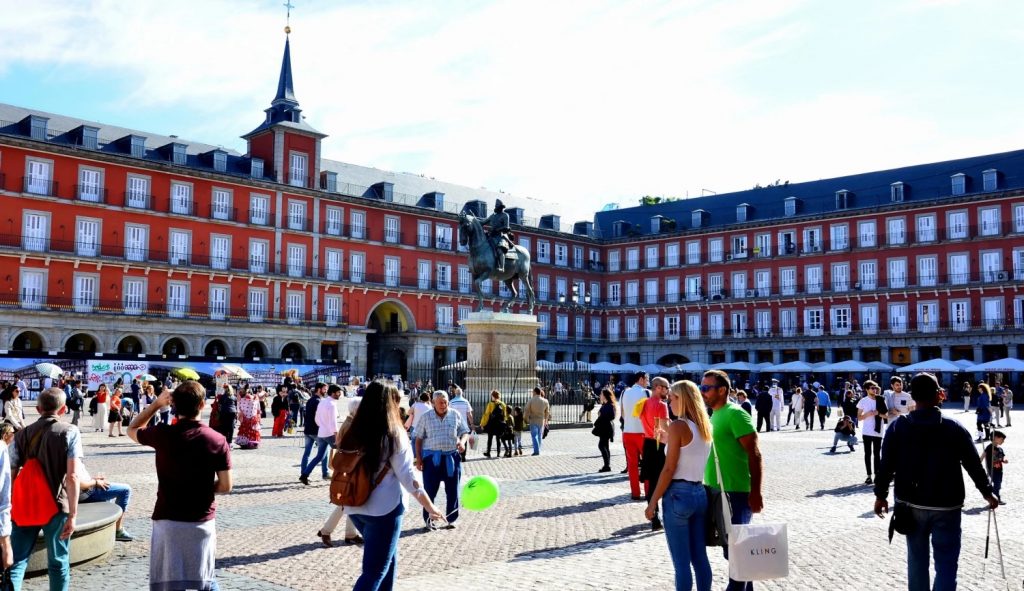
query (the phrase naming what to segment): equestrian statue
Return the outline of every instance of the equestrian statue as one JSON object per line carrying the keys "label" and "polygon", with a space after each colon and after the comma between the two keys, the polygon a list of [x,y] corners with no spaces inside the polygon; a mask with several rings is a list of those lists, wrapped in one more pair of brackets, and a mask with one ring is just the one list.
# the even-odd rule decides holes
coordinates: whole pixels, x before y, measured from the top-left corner
{"label": "equestrian statue", "polygon": [[[531,261],[529,251],[513,242],[511,234],[509,217],[502,202],[499,198],[495,204],[495,211],[490,217],[481,220],[465,210],[459,214],[459,241],[461,245],[469,247],[469,263],[474,289],[479,301],[477,310],[482,312],[484,303],[481,285],[483,281],[493,279],[504,283],[512,295],[502,306],[502,312],[508,312],[512,302],[519,296],[518,281],[523,283],[527,300],[527,313],[532,314],[535,306],[535,296],[530,277]],[[485,230],[484,225],[489,226],[490,231]]]}

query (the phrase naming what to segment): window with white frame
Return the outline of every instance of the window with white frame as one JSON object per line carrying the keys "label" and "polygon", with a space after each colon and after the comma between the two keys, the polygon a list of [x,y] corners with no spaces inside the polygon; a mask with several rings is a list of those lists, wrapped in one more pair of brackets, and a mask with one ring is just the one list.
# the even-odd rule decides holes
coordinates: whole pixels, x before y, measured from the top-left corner
{"label": "window with white frame", "polygon": [[136,208],[148,208],[150,199],[150,178],[141,176],[127,175],[127,187],[125,201],[125,206]]}
{"label": "window with white frame", "polygon": [[877,246],[876,224],[875,220],[862,220],[857,223],[858,233],[858,246],[861,248],[872,248]]}
{"label": "window with white frame", "polygon": [[665,299],[666,303],[679,303],[679,277],[669,277],[665,279]]}
{"label": "window with white frame", "polygon": [[989,169],[982,172],[983,184],[983,190],[987,192],[990,191],[995,191],[998,187],[998,171],[994,169]]}
{"label": "window with white frame", "polygon": [[325,211],[325,230],[328,235],[340,236],[343,231],[343,211],[341,208],[328,206]]}
{"label": "window with white frame", "polygon": [[999,207],[987,207],[979,209],[979,219],[980,223],[979,232],[980,236],[994,236],[1000,234],[1000,212]]}
{"label": "window with white frame", "polygon": [[846,335],[850,333],[851,325],[851,310],[849,306],[834,306],[830,308],[831,334],[836,335]]}
{"label": "window with white frame", "polygon": [[620,326],[620,319],[616,317],[611,317],[607,319],[607,336],[609,341],[614,342],[619,341],[621,333]]}
{"label": "window with white frame", "polygon": [[890,193],[891,202],[896,203],[904,201],[904,197],[905,193],[904,188],[904,182],[895,182],[890,185]]}
{"label": "window with white frame", "polygon": [[860,329],[863,335],[873,335],[878,333],[878,304],[865,304],[860,306],[859,312],[860,324]]}
{"label": "window with white frame", "polygon": [[797,253],[796,236],[796,232],[793,230],[787,230],[778,233],[778,250],[780,255],[789,255]]}
{"label": "window with white frame", "polygon": [[784,200],[784,214],[787,218],[795,215],[797,211],[797,199],[794,197],[789,197]]}
{"label": "window with white frame", "polygon": [[49,215],[41,212],[33,212],[25,211],[23,214],[23,248],[30,251],[45,252],[49,246]]}
{"label": "window with white frame", "polygon": [[139,277],[125,277],[123,284],[123,295],[122,300],[123,310],[126,315],[141,315],[145,309],[146,303],[146,279]]}
{"label": "window with white frame", "polygon": [[458,330],[461,334],[466,332],[466,327],[463,322],[467,320],[472,312],[472,306],[463,305],[459,305],[457,312],[458,317],[457,318]]}
{"label": "window with white frame", "polygon": [[753,297],[752,289],[748,294],[747,285],[747,274],[745,270],[741,272],[733,272],[731,275],[731,293],[734,298]]}
{"label": "window with white frame", "polygon": [[437,332],[442,333],[450,333],[454,332],[453,312],[454,312],[452,305],[440,304],[436,306],[436,322]]}
{"label": "window with white frame", "polygon": [[652,269],[658,268],[659,258],[659,245],[647,245],[645,248],[645,268]]}
{"label": "window with white frame", "polygon": [[211,285],[209,289],[209,315],[211,320],[223,320],[227,318],[228,310],[228,286],[224,285]]}
{"label": "window with white frame", "polygon": [[567,246],[562,243],[555,243],[555,264],[559,266],[568,266],[568,255]]}
{"label": "window with white frame", "polygon": [[135,224],[126,224],[125,229],[125,256],[126,260],[138,262],[145,261],[148,255],[148,226]]}
{"label": "window with white frame", "polygon": [[966,176],[962,173],[958,173],[951,176],[951,191],[952,195],[962,195],[966,193]]}
{"label": "window with white frame", "polygon": [[360,252],[350,253],[350,271],[349,278],[352,283],[361,283],[364,281],[365,267],[365,254]]}
{"label": "window with white frame", "polygon": [[645,299],[645,303],[650,304],[654,304],[658,303],[658,291],[659,281],[655,278],[650,278],[645,280],[644,293]]}
{"label": "window with white frame", "polygon": [[545,263],[550,263],[550,245],[548,241],[544,240],[537,240],[537,258],[538,262]]}
{"label": "window with white frame", "polygon": [[173,318],[182,318],[186,316],[188,312],[189,286],[188,282],[170,281],[167,285],[167,297],[166,301],[167,307],[167,314]]}
{"label": "window with white frame", "polygon": [[850,247],[849,240],[849,226],[845,224],[834,224],[830,226],[830,242],[831,250],[846,250]]}
{"label": "window with white frame", "polygon": [[171,182],[171,213],[185,215],[191,215],[194,213],[193,208],[192,185],[178,182]]}
{"label": "window with white frame", "polygon": [[649,315],[644,318],[645,327],[644,336],[648,341],[652,341],[658,339],[658,331],[659,319],[657,315]]}
{"label": "window with white frame", "polygon": [[568,302],[571,298],[571,294],[569,294],[567,287],[568,284],[566,278],[562,277],[557,277],[555,283],[555,294],[557,298],[565,297]]}
{"label": "window with white frame", "polygon": [[969,259],[967,254],[953,254],[949,256],[949,283],[953,285],[962,285],[967,284],[970,280],[970,274]]}
{"label": "window with white frame", "polygon": [[563,314],[557,314],[556,317],[556,339],[567,339],[569,335],[568,332],[568,317]]}
{"label": "window with white frame", "polygon": [[306,258],[306,249],[304,245],[293,244],[289,244],[287,248],[287,263],[288,267],[287,272],[290,277],[303,277]]}
{"label": "window with white frame", "polygon": [[573,246],[573,267],[581,270],[584,266],[584,250],[582,246]]}
{"label": "window with white frame", "polygon": [[688,339],[699,339],[701,336],[701,315],[698,313],[692,313],[686,315],[687,323],[687,335]]}
{"label": "window with white frame", "polygon": [[731,236],[731,249],[730,256],[735,259],[747,258],[747,236],[745,235]]}
{"label": "window with white frame", "polygon": [[626,252],[627,257],[626,266],[626,270],[635,270],[639,269],[639,248],[629,248]]}
{"label": "window with white frame", "polygon": [[812,294],[818,294],[822,292],[823,284],[822,269],[821,265],[809,265],[805,267],[805,293]]}
{"label": "window with white frame", "polygon": [[102,201],[103,191],[103,170],[94,168],[80,167],[79,172],[79,183],[77,193],[79,199],[85,201],[94,202],[98,202]]}
{"label": "window with white frame", "polygon": [[590,284],[591,305],[595,306],[599,306],[601,303],[601,296],[600,283],[593,281]]}
{"label": "window with white frame", "polygon": [[289,185],[297,187],[309,187],[307,176],[308,172],[307,161],[307,156],[301,153],[291,152],[290,157],[290,168]]}
{"label": "window with white frame", "polygon": [[1024,204],[1015,204],[1012,209],[1013,213],[1013,232],[1018,233],[1024,233]]}
{"label": "window with white frame", "polygon": [[231,210],[232,195],[230,191],[225,189],[213,188],[211,198],[211,218],[218,220],[227,220],[232,219]]}
{"label": "window with white frame", "polygon": [[902,245],[906,243],[906,223],[905,218],[899,217],[901,218],[889,218],[887,221],[887,245]]}
{"label": "window with white frame", "polygon": [[365,212],[361,211],[350,211],[350,237],[358,239],[366,239],[366,219]]}
{"label": "window with white frame", "polygon": [[921,243],[929,243],[937,240],[936,214],[925,214],[916,217],[916,242]]}
{"label": "window with white frame", "polygon": [[906,334],[908,327],[908,306],[906,302],[898,302],[888,304],[888,324],[890,332],[894,334]]}
{"label": "window with white frame", "polygon": [[763,258],[766,257],[770,257],[772,253],[772,244],[771,235],[767,233],[763,233],[755,235],[754,248],[754,256]]}
{"label": "window with white frame", "polygon": [[591,339],[600,339],[602,332],[602,321],[600,317],[594,316],[590,318],[590,323]]}
{"label": "window with white frame", "polygon": [[22,268],[20,274],[20,298],[21,306],[26,309],[40,309],[46,301],[47,271],[42,269],[34,269]]}
{"label": "window with white frame", "polygon": [[326,279],[332,281],[341,281],[343,270],[343,251],[338,249],[329,248],[325,250],[325,262],[324,266]]}
{"label": "window with white frame", "polygon": [[1005,324],[1005,320],[1003,309],[1003,298],[987,298],[982,300],[982,322],[985,329],[990,331],[995,330],[1001,330]]}
{"label": "window with white frame", "polygon": [[[431,285],[432,271],[432,264],[430,260],[418,260],[417,267],[418,289],[430,289]],[[463,280],[467,278],[463,274],[463,269],[465,269],[465,273],[468,277],[469,271],[468,266],[460,266],[460,291],[468,292],[468,280],[467,287],[463,287]]]}
{"label": "window with white frame", "polygon": [[547,275],[538,275],[537,286],[537,298],[541,301],[546,301],[550,299],[550,277]]}
{"label": "window with white frame", "polygon": [[721,299],[724,295],[724,275],[721,273],[714,273],[708,275],[707,295],[713,300]]}
{"label": "window with white frame", "polygon": [[230,265],[231,239],[230,235],[211,234],[210,241],[210,265],[212,269],[221,270],[227,270]]}
{"label": "window with white frame", "polygon": [[969,238],[968,215],[967,211],[956,211],[954,212],[949,212],[947,216],[947,239],[954,240]]}
{"label": "window with white frame", "polygon": [[794,267],[786,267],[780,269],[779,273],[780,293],[784,296],[791,296],[796,294],[797,288],[797,269]]}
{"label": "window with white frame", "polygon": [[294,230],[299,230],[301,231],[306,229],[306,203],[299,200],[288,200],[288,228]]}
{"label": "window with white frame", "polygon": [[608,293],[608,304],[611,306],[620,306],[621,302],[620,283],[609,283],[607,291]]}
{"label": "window with white frame", "polygon": [[26,165],[25,192],[40,195],[50,195],[53,191],[52,175],[53,163],[49,161],[27,158]]}
{"label": "window with white frame", "polygon": [[797,310],[794,308],[786,308],[780,310],[779,319],[779,324],[781,335],[784,337],[792,337],[796,336],[798,331]]}
{"label": "window with white frame", "polygon": [[842,293],[850,290],[850,266],[848,262],[842,263],[833,263],[831,267],[831,287],[833,292]]}
{"label": "window with white frame", "polygon": [[452,227],[448,225],[440,224],[435,225],[435,248],[442,250],[452,250]]}
{"label": "window with white frame", "polygon": [[447,263],[438,263],[436,266],[436,287],[438,290],[451,291],[451,265]]}
{"label": "window with white frame", "polygon": [[639,335],[639,319],[636,317],[626,317],[626,339],[629,341],[635,341]]}
{"label": "window with white frame", "polygon": [[639,302],[639,282],[635,280],[626,282],[626,295],[625,297],[627,306],[636,306]]}
{"label": "window with white frame", "polygon": [[389,287],[397,287],[400,282],[400,259],[396,257],[389,257],[385,257],[384,263],[385,271],[385,285]]}
{"label": "window with white frame", "polygon": [[259,323],[264,321],[267,316],[268,291],[264,288],[250,288],[248,295],[248,313],[249,321]]}
{"label": "window with white frame", "polygon": [[608,252],[608,270],[611,272],[616,272],[620,271],[620,250],[613,250]]}
{"label": "window with white frame", "polygon": [[1014,327],[1018,329],[1024,328],[1024,297],[1017,297],[1013,300],[1014,318]]}
{"label": "window with white frame", "polygon": [[680,319],[678,314],[671,315],[666,315],[663,320],[664,326],[664,337],[669,340],[679,340],[680,336]]}
{"label": "window with white frame", "polygon": [[258,225],[267,225],[269,222],[269,196],[254,194],[250,196],[250,223]]}
{"label": "window with white frame", "polygon": [[390,243],[400,243],[400,219],[395,216],[385,216],[384,221],[384,241]]}
{"label": "window with white frame", "polygon": [[932,301],[930,302],[919,302],[917,310],[917,327],[919,332],[926,333],[932,333],[937,332],[939,325],[939,311],[937,302]]}
{"label": "window with white frame", "polygon": [[550,325],[550,317],[549,313],[545,312],[541,312],[537,314],[538,318],[539,328],[539,336],[546,339],[549,335]]}
{"label": "window with white frame", "polygon": [[286,319],[289,324],[297,324],[301,323],[304,317],[305,297],[303,292],[297,291],[289,291],[286,296]]}
{"label": "window with white frame", "polygon": [[771,274],[769,270],[762,269],[754,271],[755,297],[767,297],[771,295]]}
{"label": "window with white frame", "polygon": [[431,247],[431,241],[433,233],[432,229],[432,225],[430,221],[422,220],[417,220],[417,246],[423,248],[427,248]]}
{"label": "window with white frame", "polygon": [[[679,265],[679,243],[668,243],[665,248],[665,266],[670,267],[674,267]],[[1021,207],[1022,211],[1024,211],[1024,207]]]}
{"label": "window with white frame", "polygon": [[898,258],[896,259],[889,259],[888,264],[888,287],[891,289],[902,289],[907,287],[907,262],[905,258]]}
{"label": "window with white frame", "polygon": [[324,313],[324,320],[326,325],[330,327],[338,326],[341,321],[341,316],[342,300],[340,295],[323,295]]}
{"label": "window with white frame", "polygon": [[983,251],[980,256],[981,272],[981,278],[983,282],[996,282],[1004,280],[1002,265],[1002,251],[997,250],[995,251]]}
{"label": "window with white frame", "polygon": [[721,312],[712,312],[708,314],[708,338],[716,339],[720,339],[724,337],[724,314]]}
{"label": "window with white frame", "polygon": [[823,312],[822,308],[808,308],[804,310],[804,318],[805,336],[821,336],[823,333]]}
{"label": "window with white frame", "polygon": [[754,314],[755,324],[755,335],[759,338],[770,338],[772,335],[772,319],[770,310],[756,310]]}
{"label": "window with white frame", "polygon": [[970,300],[954,300],[949,303],[950,307],[950,327],[952,331],[960,332],[969,330],[971,321],[970,316]]}
{"label": "window with white frame", "polygon": [[[688,241],[686,244],[686,263],[692,265],[701,263],[701,243],[698,241]],[[721,241],[719,238],[719,255],[721,255]],[[720,257],[718,261],[722,260]]]}
{"label": "window with white frame", "polygon": [[100,241],[101,231],[100,220],[95,218],[84,218],[80,217],[76,220],[75,249],[77,254],[81,256],[98,256],[100,252]]}
{"label": "window with white frame", "polygon": [[1015,249],[1013,252],[1013,256],[1012,260],[1013,264],[1013,277],[1015,281],[1024,281],[1024,249]]}
{"label": "window with white frame", "polygon": [[187,231],[170,229],[168,239],[169,248],[168,253],[168,263],[171,265],[188,265],[190,258],[191,233]]}
{"label": "window with white frame", "polygon": [[701,275],[691,275],[686,277],[685,282],[686,293],[685,296],[687,301],[698,301],[702,298],[701,287]]}
{"label": "window with white frame", "polygon": [[934,287],[937,285],[938,271],[937,257],[932,255],[918,257],[917,262],[918,270],[918,285],[921,287]]}
{"label": "window with white frame", "polygon": [[860,261],[858,264],[858,278],[856,287],[862,291],[877,290],[877,277],[878,277],[876,261]]}
{"label": "window with white frame", "polygon": [[807,253],[816,252],[820,252],[822,249],[821,240],[822,242],[821,232],[820,228],[815,227],[813,228],[806,228],[803,232],[803,243],[804,247],[803,252]]}

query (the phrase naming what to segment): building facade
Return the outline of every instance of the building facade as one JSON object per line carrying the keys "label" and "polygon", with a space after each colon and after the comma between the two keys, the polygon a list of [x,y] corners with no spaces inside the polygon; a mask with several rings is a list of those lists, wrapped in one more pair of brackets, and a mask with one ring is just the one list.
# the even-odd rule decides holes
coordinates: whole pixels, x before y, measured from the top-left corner
{"label": "building facade", "polygon": [[[551,361],[673,362],[878,360],[900,365],[934,357],[981,360],[1021,355],[1024,314],[1024,151],[999,154],[598,213],[564,233],[557,215],[530,221],[512,196],[327,160],[320,155],[323,134],[306,123],[293,90],[288,42],[276,95],[261,124],[246,135],[247,153],[0,104],[0,196],[6,228],[0,240],[0,355],[46,353],[203,359],[351,360],[354,373],[404,373],[410,362],[448,363],[466,355],[458,321],[475,308],[464,247],[459,244],[457,213],[467,208],[483,216],[496,196],[508,203],[518,242],[531,252],[541,331],[538,355]],[[488,306],[497,308],[505,288],[486,283]]]}

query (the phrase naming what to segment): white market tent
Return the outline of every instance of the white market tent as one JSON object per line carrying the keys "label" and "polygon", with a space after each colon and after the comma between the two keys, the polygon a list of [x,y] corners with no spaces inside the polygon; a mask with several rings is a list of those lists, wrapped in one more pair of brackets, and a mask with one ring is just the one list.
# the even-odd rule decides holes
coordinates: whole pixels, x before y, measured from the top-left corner
{"label": "white market tent", "polygon": [[870,372],[889,372],[893,370],[895,366],[879,361],[870,361],[872,362],[866,362]]}
{"label": "white market tent", "polygon": [[698,362],[690,362],[676,365],[675,370],[676,373],[691,373],[702,372],[706,370],[707,366]]}
{"label": "white market tent", "polygon": [[859,373],[869,371],[869,367],[867,364],[853,360],[844,361],[835,363],[816,369],[818,370],[815,371],[831,373]]}
{"label": "white market tent", "polygon": [[962,371],[961,367],[949,361],[942,359],[932,359],[905,366],[898,368],[898,371],[911,373],[916,372],[943,373],[957,373]]}
{"label": "white market tent", "polygon": [[736,362],[724,363],[713,365],[711,368],[725,371],[746,372],[757,371],[756,364],[752,364],[747,362],[740,361]]}
{"label": "white market tent", "polygon": [[815,370],[812,365],[802,361],[794,361],[771,366],[761,371],[783,373],[809,373]]}
{"label": "white market tent", "polygon": [[619,373],[622,371],[621,367],[617,364],[602,361],[594,364],[591,364],[590,369],[593,373],[609,374],[614,373]]}
{"label": "white market tent", "polygon": [[1001,373],[1020,372],[1024,372],[1024,361],[1014,358],[1005,358],[1003,359],[988,362],[970,366],[967,371],[978,372],[996,372]]}
{"label": "white market tent", "polygon": [[953,363],[961,367],[963,370],[968,371],[971,366],[977,365],[973,360],[962,359],[953,361]]}

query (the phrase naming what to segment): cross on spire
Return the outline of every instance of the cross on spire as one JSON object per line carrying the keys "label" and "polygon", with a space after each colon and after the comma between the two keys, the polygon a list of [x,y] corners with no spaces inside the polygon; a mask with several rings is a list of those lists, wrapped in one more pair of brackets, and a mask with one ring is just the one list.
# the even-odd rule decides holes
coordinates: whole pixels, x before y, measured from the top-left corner
{"label": "cross on spire", "polygon": [[290,10],[295,7],[291,2],[291,0],[286,0],[286,2],[282,5],[286,7],[286,24],[285,31],[286,35],[290,34]]}

